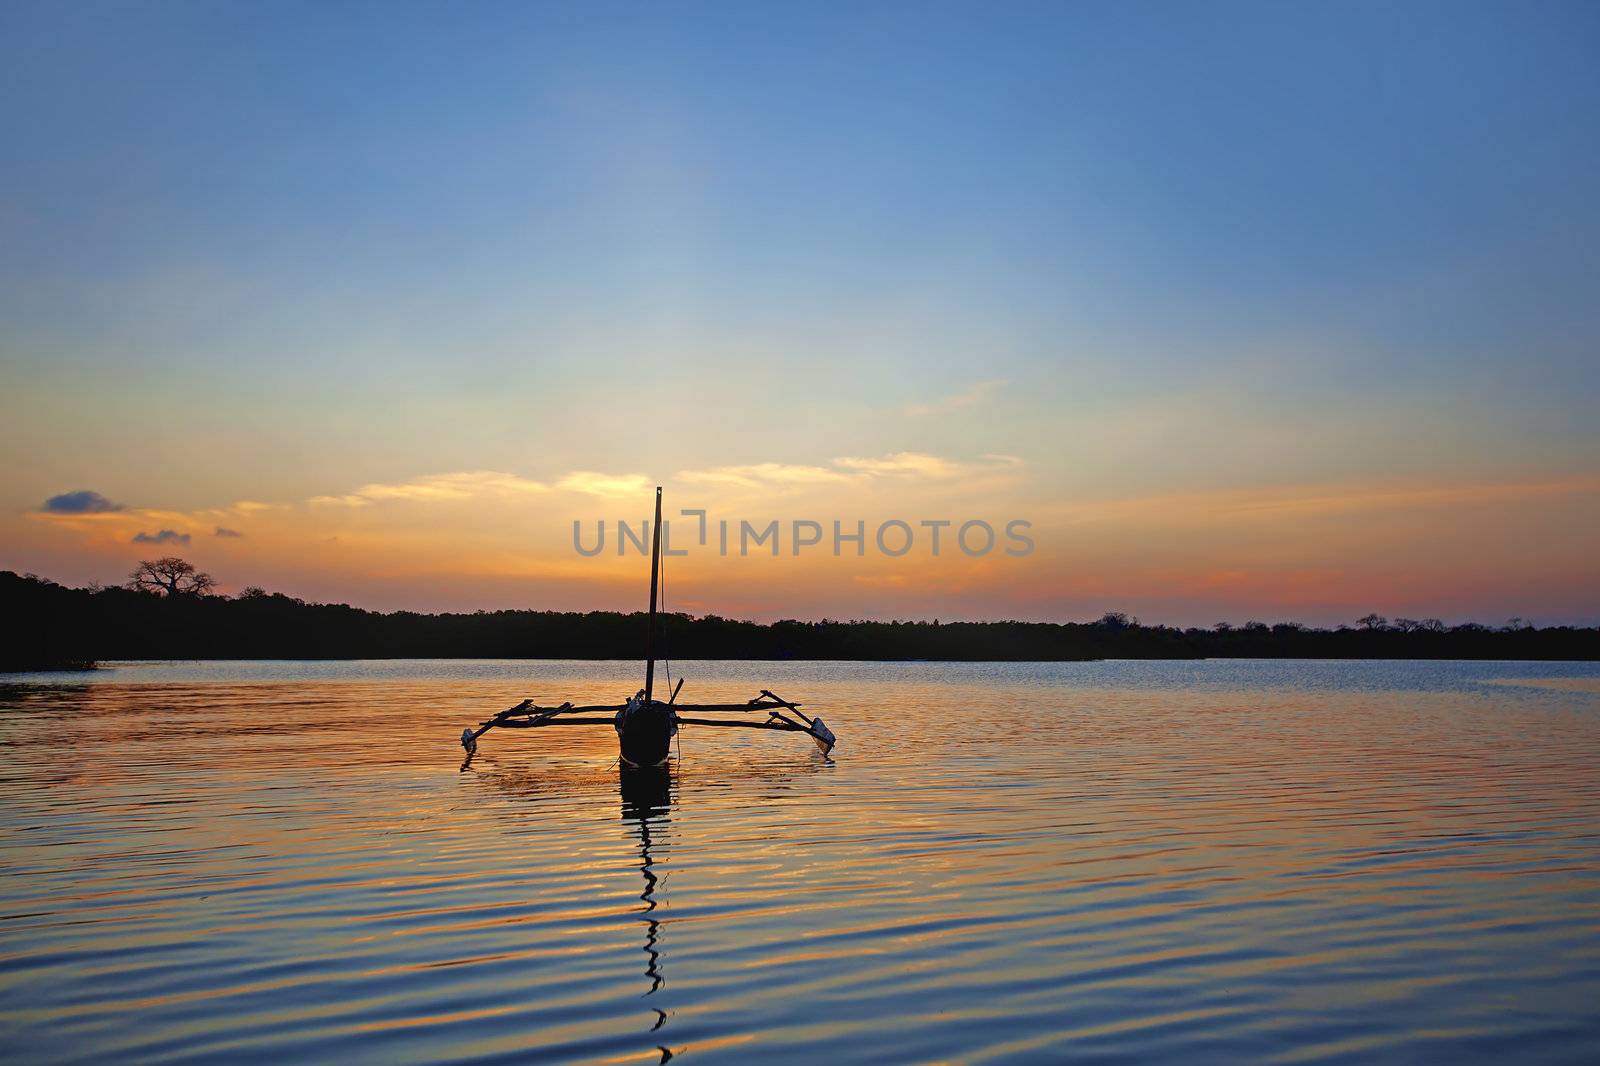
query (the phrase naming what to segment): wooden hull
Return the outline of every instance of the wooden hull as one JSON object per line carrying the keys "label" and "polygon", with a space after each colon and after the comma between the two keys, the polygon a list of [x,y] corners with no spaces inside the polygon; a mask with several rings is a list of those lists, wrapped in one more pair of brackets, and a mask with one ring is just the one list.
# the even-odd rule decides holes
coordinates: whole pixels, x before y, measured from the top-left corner
{"label": "wooden hull", "polygon": [[627,764],[638,767],[655,766],[665,762],[670,754],[671,742],[677,731],[676,713],[667,705],[657,701],[618,713],[616,722],[621,760]]}

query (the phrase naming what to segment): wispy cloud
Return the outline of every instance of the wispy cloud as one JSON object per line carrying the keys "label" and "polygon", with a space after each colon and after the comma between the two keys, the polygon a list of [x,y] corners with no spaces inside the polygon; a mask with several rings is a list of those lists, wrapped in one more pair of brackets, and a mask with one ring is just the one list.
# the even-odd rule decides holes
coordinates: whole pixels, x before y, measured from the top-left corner
{"label": "wispy cloud", "polygon": [[[1012,456],[986,455],[975,461],[958,461],[916,452],[899,452],[876,458],[840,457],[822,465],[767,462],[678,471],[677,483],[746,491],[779,492],[822,487],[859,485],[877,480],[946,480],[1019,468],[1023,461]],[[577,470],[546,483],[503,472],[483,471],[441,473],[394,483],[368,483],[347,494],[313,496],[306,502],[317,507],[364,507],[381,502],[444,502],[492,497],[532,496],[555,492],[580,494],[610,499],[636,499],[648,495],[655,482],[645,474]],[[245,514],[266,505],[241,503],[233,508]]]}
{"label": "wispy cloud", "polygon": [[[394,483],[369,483],[343,495],[312,496],[307,502],[316,506],[362,507],[381,502],[448,502],[493,497],[531,497],[558,491],[605,497],[635,496],[648,492],[653,484],[647,476],[639,474],[609,474],[590,471],[573,471],[552,484],[500,471],[467,471],[435,474]],[[264,506],[251,504],[246,510]]]}
{"label": "wispy cloud", "polygon": [[132,543],[155,544],[175,544],[188,545],[191,541],[191,534],[178,532],[170,529],[163,529],[154,534],[141,531],[135,534],[131,539]]}
{"label": "wispy cloud", "polygon": [[536,495],[550,491],[549,485],[508,473],[493,471],[469,471],[429,475],[397,483],[372,483],[362,486],[351,493],[339,496],[312,496],[307,503],[320,506],[335,505],[359,507],[382,501],[415,501],[434,502],[470,499],[487,495],[518,496]]}
{"label": "wispy cloud", "polygon": [[46,500],[41,509],[46,512],[60,514],[94,514],[120,511],[124,509],[123,505],[112,501],[98,492],[87,490],[79,490],[56,495]]}
{"label": "wispy cloud", "polygon": [[728,466],[702,470],[688,470],[677,473],[678,480],[694,484],[715,485],[742,488],[761,488],[775,486],[798,487],[847,482],[852,476],[844,471],[809,465],[792,465],[767,462],[759,464]]}
{"label": "wispy cloud", "polygon": [[649,492],[654,485],[647,476],[638,474],[615,475],[586,471],[575,471],[562,478],[556,485],[561,490],[605,497],[627,497]]}
{"label": "wispy cloud", "polygon": [[909,404],[904,410],[907,415],[915,417],[935,416],[948,414],[987,402],[1009,383],[1003,379],[994,379],[973,384],[964,390],[929,402]]}
{"label": "wispy cloud", "polygon": [[[877,457],[839,457],[818,465],[768,462],[682,470],[674,476],[678,484],[741,492],[772,494],[833,487],[846,488],[881,482],[955,482],[961,479],[1002,473],[1020,468],[1022,460],[1010,456],[988,455],[965,462],[917,452],[899,452]],[[369,483],[343,495],[316,495],[305,502],[317,508],[361,508],[389,502],[433,503],[568,493],[608,499],[635,500],[647,497],[656,482],[644,474],[575,470],[545,482],[499,471],[473,471],[440,473],[397,482]],[[245,516],[269,506],[246,501],[233,505],[233,512]]]}
{"label": "wispy cloud", "polygon": [[221,526],[217,526],[214,532],[214,536],[221,538],[240,538],[244,535],[241,532]]}
{"label": "wispy cloud", "polygon": [[923,453],[901,452],[879,457],[842,457],[831,460],[829,466],[795,465],[768,463],[680,471],[676,477],[680,482],[773,492],[831,485],[859,485],[891,480],[945,481],[1018,469],[1024,462],[1015,456],[986,455],[975,461],[959,461]]}
{"label": "wispy cloud", "polygon": [[902,452],[879,458],[846,457],[833,460],[836,466],[867,476],[948,479],[1022,466],[1022,460],[1014,456],[998,455],[986,455],[978,462],[956,461],[921,453]]}

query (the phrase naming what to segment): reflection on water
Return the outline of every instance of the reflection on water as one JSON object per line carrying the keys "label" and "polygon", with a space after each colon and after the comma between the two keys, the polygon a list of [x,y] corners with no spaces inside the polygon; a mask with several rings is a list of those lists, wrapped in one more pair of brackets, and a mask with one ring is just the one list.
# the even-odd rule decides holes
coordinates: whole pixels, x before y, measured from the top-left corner
{"label": "reflection on water", "polygon": [[[660,902],[657,898],[660,879],[654,871],[658,860],[651,848],[659,852],[665,848],[669,831],[672,781],[670,767],[631,767],[619,763],[619,789],[622,798],[622,820],[636,828],[639,842],[640,870],[644,883],[640,896],[645,934],[644,950],[648,957],[645,973],[650,983],[645,996],[652,996],[660,990],[665,980],[662,970],[661,922],[655,912]],[[669,1016],[663,1008],[652,1008],[653,1016],[650,1032],[660,1030]],[[659,1047],[662,1063],[672,1058],[672,1052],[664,1045]]]}
{"label": "reflection on water", "polygon": [[30,1061],[607,1061],[1180,1059],[1586,1061],[1600,1033],[1600,671],[1591,665],[1478,663],[694,664],[695,699],[738,698],[756,681],[803,693],[850,745],[831,764],[785,735],[687,730],[670,773],[619,772],[611,729],[491,735],[463,770],[460,725],[519,698],[611,700],[635,681],[632,663],[156,664],[0,686],[0,1033]]}

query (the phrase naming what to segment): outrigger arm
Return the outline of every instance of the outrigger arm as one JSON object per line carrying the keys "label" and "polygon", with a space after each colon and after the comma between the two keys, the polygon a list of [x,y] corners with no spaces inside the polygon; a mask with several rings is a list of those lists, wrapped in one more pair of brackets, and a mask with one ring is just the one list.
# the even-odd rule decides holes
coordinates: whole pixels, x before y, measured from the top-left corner
{"label": "outrigger arm", "polygon": [[[762,690],[759,695],[746,703],[704,704],[672,704],[678,725],[745,728],[803,732],[810,736],[826,756],[834,746],[837,739],[820,718],[807,716],[799,710],[800,705],[783,699],[768,690]],[[483,721],[476,729],[463,729],[461,743],[470,755],[475,752],[478,739],[492,728],[537,728],[550,726],[617,725],[617,715],[627,708],[629,704],[576,706],[569,702],[556,707],[542,707],[525,700]],[[699,713],[747,713],[766,711],[768,718],[758,721],[690,716]]]}

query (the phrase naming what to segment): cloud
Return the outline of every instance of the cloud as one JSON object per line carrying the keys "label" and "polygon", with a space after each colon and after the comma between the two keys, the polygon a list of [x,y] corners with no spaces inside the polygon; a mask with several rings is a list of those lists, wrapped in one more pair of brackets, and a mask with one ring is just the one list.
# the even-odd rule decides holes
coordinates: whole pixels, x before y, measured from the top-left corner
{"label": "cloud", "polygon": [[89,490],[80,490],[56,495],[45,501],[42,509],[47,512],[62,514],[85,514],[114,512],[124,510],[123,505],[114,502],[97,492]]}
{"label": "cloud", "polygon": [[722,467],[698,471],[692,470],[679,472],[677,479],[691,483],[730,486],[742,488],[760,488],[777,485],[796,486],[845,482],[850,480],[850,475],[844,472],[816,466],[770,463]]}
{"label": "cloud", "polygon": [[163,529],[154,534],[141,531],[135,534],[132,539],[132,543],[161,544],[177,544],[188,545],[191,540],[191,535],[187,533],[180,533],[170,529]]}
{"label": "cloud", "polygon": [[508,473],[493,471],[470,471],[430,475],[398,483],[370,483],[344,496],[315,496],[307,501],[315,505],[338,505],[358,507],[381,501],[413,501],[432,502],[462,500],[485,495],[533,495],[550,491],[548,485]]}
{"label": "cloud", "polygon": [[214,536],[222,538],[241,538],[243,534],[235,530],[224,527],[217,526],[214,532]]}
{"label": "cloud", "polygon": [[879,458],[844,457],[834,460],[836,465],[863,475],[878,476],[901,476],[935,478],[953,477],[962,472],[964,465],[935,456],[920,453],[902,452]]}
{"label": "cloud", "polygon": [[976,461],[957,461],[922,453],[902,452],[879,458],[842,457],[834,460],[834,464],[861,476],[875,478],[887,477],[947,480],[1016,469],[1024,465],[1023,460],[1014,456],[995,454],[986,454]]}
{"label": "cloud", "polygon": [[576,471],[563,478],[556,486],[564,491],[572,491],[606,497],[625,497],[648,493],[654,487],[649,478],[643,475],[611,475],[587,471]]}
{"label": "cloud", "polygon": [[684,482],[765,491],[778,491],[823,485],[865,485],[888,479],[946,481],[1018,469],[1024,464],[1019,457],[1004,455],[983,455],[979,461],[964,462],[921,453],[902,452],[876,458],[844,457],[833,459],[827,467],[769,463],[680,471],[676,479]]}
{"label": "cloud", "polygon": [[[322,495],[309,498],[307,503],[318,506],[364,507],[379,502],[446,502],[494,496],[507,497],[540,495],[556,491],[575,492],[604,497],[622,497],[648,494],[654,483],[642,474],[608,474],[590,471],[575,471],[566,475],[553,485],[500,471],[467,471],[435,474],[396,483],[370,483],[344,495]],[[248,512],[266,505],[243,503],[234,506],[236,510]]]}
{"label": "cloud", "polygon": [[918,417],[944,415],[983,403],[989,400],[1009,383],[1003,378],[975,383],[965,390],[930,402],[909,404],[905,409],[906,415]]}
{"label": "cloud", "polygon": [[[790,464],[770,462],[678,471],[675,479],[682,483],[760,492],[775,492],[820,487],[861,485],[887,478],[953,480],[1019,468],[1023,461],[1013,456],[986,455],[975,461],[957,461],[920,453],[900,452],[877,458],[841,457],[822,465]],[[562,492],[616,499],[646,499],[656,482],[642,473],[618,474],[578,469],[552,482],[536,481],[506,472],[480,471],[441,473],[394,483],[370,483],[346,494],[309,497],[308,504],[321,507],[363,507],[382,502],[445,502],[496,496],[528,496]],[[247,513],[265,505],[240,503],[233,510]]]}
{"label": "cloud", "polygon": [[[574,492],[603,497],[627,497],[647,494],[655,484],[643,474],[609,474],[590,471],[573,471],[552,484],[501,471],[467,471],[435,474],[395,483],[370,483],[344,495],[322,495],[309,498],[307,503],[318,506],[364,507],[379,502],[446,502],[494,496],[507,497],[540,495],[557,491]],[[234,506],[236,510],[248,512],[266,505],[245,503]]]}

